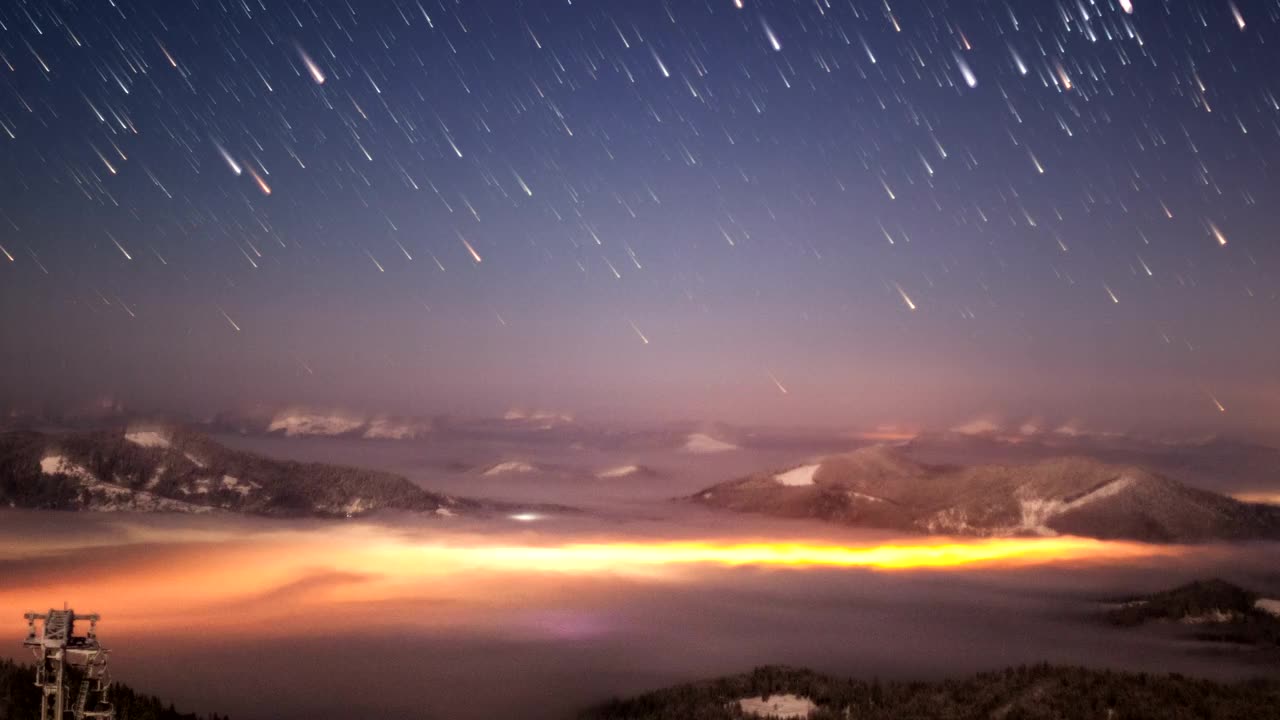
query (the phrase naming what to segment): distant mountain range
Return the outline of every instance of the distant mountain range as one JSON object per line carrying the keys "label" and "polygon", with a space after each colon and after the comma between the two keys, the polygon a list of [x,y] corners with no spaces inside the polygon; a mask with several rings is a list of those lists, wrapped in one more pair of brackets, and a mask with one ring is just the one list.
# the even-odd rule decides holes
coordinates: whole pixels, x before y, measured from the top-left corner
{"label": "distant mountain range", "polygon": [[1082,456],[1112,464],[1135,465],[1189,485],[1252,500],[1280,500],[1280,448],[1238,437],[1199,436],[1165,437],[1085,431],[1068,424],[1044,431],[1037,422],[1010,428],[991,423],[974,422],[948,431],[918,431],[885,427],[869,431],[857,429],[752,427],[702,421],[631,423],[579,419],[562,412],[534,409],[513,409],[500,416],[398,415],[349,409],[296,406],[258,406],[198,417],[180,414],[143,416],[112,404],[89,412],[39,412],[12,410],[0,414],[0,429],[57,428],[61,430],[91,431],[106,426],[153,424],[196,428],[216,436],[222,434],[394,442],[495,442],[630,452],[673,451],[688,455],[726,455],[735,450],[823,455],[879,442],[894,442],[919,462],[937,464],[1022,464],[1065,456]]}
{"label": "distant mountain range", "polygon": [[[670,450],[688,453],[717,453],[736,449],[745,439],[755,446],[794,442],[811,443],[814,438],[812,431],[756,431],[724,424],[692,421],[652,424],[577,421],[571,414],[547,410],[512,409],[499,416],[425,415],[394,415],[337,408],[293,407],[257,407],[198,417],[184,414],[149,415],[133,413],[113,406],[96,413],[18,412],[0,413],[0,431],[39,428],[90,431],[106,426],[159,425],[196,428],[213,435],[273,436],[282,438],[363,440],[379,442],[446,441],[491,441],[580,447],[604,450]],[[839,433],[821,432],[818,442],[844,441]]]}
{"label": "distant mountain range", "polygon": [[779,472],[762,473],[715,485],[691,497],[694,502],[717,508],[922,533],[971,536],[1068,535],[1161,542],[1191,542],[1217,540],[1280,539],[1280,507],[1247,503],[1187,486],[1135,466],[1114,465],[1079,457],[1056,458],[1022,465],[929,465],[917,462],[900,449],[876,445]]}
{"label": "distant mountain range", "polygon": [[354,517],[380,510],[397,510],[448,516],[508,508],[427,491],[396,474],[328,464],[282,461],[228,448],[195,431],[171,428],[64,433],[14,432],[0,434],[0,506],[70,510],[204,513],[222,511],[274,516]]}

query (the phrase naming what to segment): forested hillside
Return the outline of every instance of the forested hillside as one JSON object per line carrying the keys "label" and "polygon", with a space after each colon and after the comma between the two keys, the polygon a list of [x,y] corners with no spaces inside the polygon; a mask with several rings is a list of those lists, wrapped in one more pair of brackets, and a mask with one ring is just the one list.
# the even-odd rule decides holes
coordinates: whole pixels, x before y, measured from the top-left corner
{"label": "forested hillside", "polygon": [[8,432],[0,434],[0,506],[38,509],[198,513],[224,511],[276,516],[350,517],[384,509],[451,515],[481,510],[481,503],[426,491],[397,474],[337,465],[279,460],[228,448],[199,433],[176,428],[130,432],[122,429],[75,433]]}
{"label": "forested hillside", "polygon": [[[0,659],[0,720],[37,720],[40,716],[40,691],[35,685],[35,669],[31,666]],[[112,686],[109,695],[115,708],[117,720],[226,720],[225,716],[215,714],[205,715],[179,712],[170,704],[166,704],[156,697],[138,693],[131,688],[117,683]]]}
{"label": "forested hillside", "polygon": [[1237,684],[1223,684],[1176,675],[1154,675],[1038,665],[979,674],[963,679],[934,682],[884,682],[834,678],[803,669],[766,667],[744,674],[652,692],[632,699],[613,701],[583,714],[583,720],[734,720],[746,717],[738,700],[788,694],[811,699],[817,706],[809,720],[902,720],[1069,720],[1082,719],[1139,720],[1269,720],[1280,718],[1280,679],[1260,680]]}

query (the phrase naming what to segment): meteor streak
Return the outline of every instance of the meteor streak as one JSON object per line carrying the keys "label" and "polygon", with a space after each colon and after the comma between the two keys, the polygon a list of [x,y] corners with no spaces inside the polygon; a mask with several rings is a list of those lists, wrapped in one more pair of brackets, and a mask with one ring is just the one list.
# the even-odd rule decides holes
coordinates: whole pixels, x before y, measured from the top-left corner
{"label": "meteor streak", "polygon": [[1206,390],[1206,392],[1216,408],[1220,413],[1225,413],[1226,409],[1220,401],[1216,397],[1211,391]]}
{"label": "meteor streak", "polygon": [[324,85],[326,78],[322,70],[302,48],[298,45],[297,50],[307,70],[314,82],[318,85]]}
{"label": "meteor streak", "polygon": [[459,233],[458,237],[477,264],[482,263],[482,258],[472,245]]}
{"label": "meteor streak", "polygon": [[1028,74],[1029,70],[1022,58],[1013,46],[1009,43],[1008,47],[1019,73],[1024,76]]}
{"label": "meteor streak", "polygon": [[633,321],[629,320],[628,321],[634,331],[644,344],[647,345],[649,344],[649,340],[647,338],[636,325]]}
{"label": "meteor streak", "polygon": [[1236,24],[1241,31],[1245,30],[1246,24],[1241,12],[1234,2],[1229,2],[1229,6]]}
{"label": "meteor streak", "polygon": [[526,195],[531,197],[533,195],[532,191],[521,176],[513,170],[513,174],[521,188],[526,194]]}
{"label": "meteor streak", "polygon": [[1225,246],[1227,243],[1227,239],[1223,233],[1213,221],[1208,221],[1209,228],[1219,246]]}
{"label": "meteor streak", "polygon": [[262,177],[251,167],[247,169],[264,195],[271,195],[272,191],[271,189]]}
{"label": "meteor streak", "polygon": [[117,174],[117,170],[105,156],[94,146],[94,151],[97,155],[101,161],[106,167],[112,175]]}
{"label": "meteor streak", "polygon": [[670,78],[670,73],[667,67],[658,54],[656,50],[651,47],[651,53],[663,76],[667,78]]}
{"label": "meteor streak", "polygon": [[108,236],[112,241],[118,249],[127,260],[132,260],[132,257],[114,237],[108,232]]}
{"label": "meteor streak", "polygon": [[1055,62],[1055,69],[1064,90],[1069,91],[1073,89],[1073,84],[1063,65],[1059,62]]}
{"label": "meteor streak", "polygon": [[894,283],[894,286],[904,302],[911,311],[915,311],[918,307],[916,305],[899,284]]}
{"label": "meteor streak", "polygon": [[976,76],[964,58],[956,51],[953,55],[960,71],[966,84],[970,88],[975,88],[978,83]]}
{"label": "meteor streak", "polygon": [[766,35],[771,46],[774,51],[781,51],[782,47],[778,38],[773,30],[766,21],[762,17],[761,21],[761,25]]}
{"label": "meteor streak", "polygon": [[157,43],[165,57],[171,65],[172,67],[177,68],[178,66],[177,62],[169,52],[165,46],[157,40]]}
{"label": "meteor streak", "polygon": [[214,144],[219,153],[232,171],[236,176],[240,176],[242,174],[243,170],[240,165],[221,144],[214,140]]}
{"label": "meteor streak", "polygon": [[775,375],[770,371],[768,374],[770,378],[775,385],[783,395],[790,394],[786,387],[782,385]]}
{"label": "meteor streak", "polygon": [[231,319],[229,315],[223,310],[219,306],[218,310],[226,320],[236,332],[241,332],[241,327]]}

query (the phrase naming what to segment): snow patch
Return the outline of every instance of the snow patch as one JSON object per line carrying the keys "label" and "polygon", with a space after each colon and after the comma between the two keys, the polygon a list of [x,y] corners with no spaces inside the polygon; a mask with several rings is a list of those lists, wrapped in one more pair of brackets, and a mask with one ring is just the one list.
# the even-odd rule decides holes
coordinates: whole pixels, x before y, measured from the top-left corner
{"label": "snow patch", "polygon": [[924,521],[923,526],[928,534],[944,534],[948,533],[985,535],[990,534],[977,527],[973,526],[969,521],[967,513],[961,509],[952,507],[939,511]]}
{"label": "snow patch", "polygon": [[204,513],[211,512],[213,508],[201,507],[177,500],[162,497],[146,491],[137,491],[116,484],[99,481],[84,467],[73,463],[58,454],[41,458],[41,469],[43,474],[65,474],[78,480],[88,493],[85,509],[104,512],[163,512]]}
{"label": "snow patch", "polygon": [[134,430],[125,432],[125,440],[143,447],[152,448],[168,448],[171,444],[167,435],[159,431],[153,430]]}
{"label": "snow patch", "polygon": [[268,427],[268,432],[283,431],[287,437],[315,435],[320,436],[332,436],[344,434],[355,430],[364,424],[364,420],[359,417],[338,413],[320,413],[294,410],[282,412],[276,415]]}
{"label": "snow patch", "polygon": [[526,473],[535,471],[537,469],[532,465],[522,461],[507,461],[494,465],[483,473],[484,476],[492,476],[507,473]]}
{"label": "snow patch", "polygon": [[547,410],[536,410],[528,411],[518,408],[514,408],[507,411],[503,417],[503,421],[514,422],[523,422],[540,423],[543,428],[548,428],[557,423],[572,423],[575,418],[571,414]]}
{"label": "snow patch", "polygon": [[1053,431],[1056,434],[1068,437],[1079,437],[1084,433],[1074,422],[1069,422],[1060,426]]}
{"label": "snow patch", "polygon": [[350,501],[342,508],[342,512],[350,516],[356,515],[364,512],[371,508],[371,505],[367,499],[357,497]]}
{"label": "snow patch", "polygon": [[388,418],[376,418],[370,421],[363,434],[363,438],[370,439],[404,440],[416,438],[424,430],[420,424],[396,421]]}
{"label": "snow patch", "polygon": [[1213,610],[1199,615],[1182,617],[1180,622],[1184,624],[1198,625],[1201,624],[1217,624],[1233,622],[1239,619],[1239,615],[1232,611],[1225,611],[1218,609]]}
{"label": "snow patch", "polygon": [[1280,618],[1280,599],[1259,598],[1255,603],[1255,608],[1262,611]]}
{"label": "snow patch", "polygon": [[693,433],[687,436],[686,442],[683,447],[684,451],[691,453],[704,454],[724,452],[739,449],[736,445],[723,441],[703,433]]}
{"label": "snow patch", "polygon": [[1044,498],[1024,497],[1020,488],[1019,493],[1021,521],[1018,529],[1040,535],[1049,536],[1058,534],[1046,525],[1052,518],[1096,501],[1119,494],[1133,484],[1134,480],[1128,476],[1122,476],[1068,503],[1058,498]]}
{"label": "snow patch", "polygon": [[882,498],[855,491],[848,491],[847,494],[851,499],[860,499],[871,502],[875,502],[882,503],[886,501]]}
{"label": "snow patch", "polygon": [[247,497],[253,489],[260,487],[259,485],[250,481],[244,481],[232,476],[224,475],[221,480],[222,486],[226,489],[236,491],[243,497]]}
{"label": "snow patch", "polygon": [[214,512],[214,508],[194,505],[183,501],[162,497],[146,491],[135,491],[122,487],[106,483],[85,484],[89,492],[89,499],[86,509],[101,512],[168,512],[202,514]]}
{"label": "snow patch", "polygon": [[820,464],[811,464],[797,467],[791,470],[778,474],[774,475],[773,479],[778,483],[785,486],[808,486],[814,484],[814,476],[821,466]]}
{"label": "snow patch", "polygon": [[84,483],[93,483],[98,481],[87,468],[73,463],[64,457],[59,455],[43,457],[40,464],[42,473],[46,475],[59,474],[64,474],[77,479]]}
{"label": "snow patch", "polygon": [[776,718],[787,720],[807,718],[818,709],[816,704],[807,697],[787,694],[783,695],[774,695],[767,698],[758,697],[738,699],[738,705],[741,711],[747,715],[764,718]]}
{"label": "snow patch", "polygon": [[596,477],[603,479],[608,479],[626,477],[640,472],[639,466],[633,465],[627,465],[612,468],[599,472]]}

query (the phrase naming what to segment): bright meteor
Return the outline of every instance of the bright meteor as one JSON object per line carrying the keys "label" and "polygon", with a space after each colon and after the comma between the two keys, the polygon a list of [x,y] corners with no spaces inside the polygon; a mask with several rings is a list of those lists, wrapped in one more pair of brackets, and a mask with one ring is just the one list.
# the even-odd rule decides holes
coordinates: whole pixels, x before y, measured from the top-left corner
{"label": "bright meteor", "polygon": [[326,82],[326,77],[319,65],[299,46],[297,49],[300,57],[314,82],[318,85],[322,85]]}

